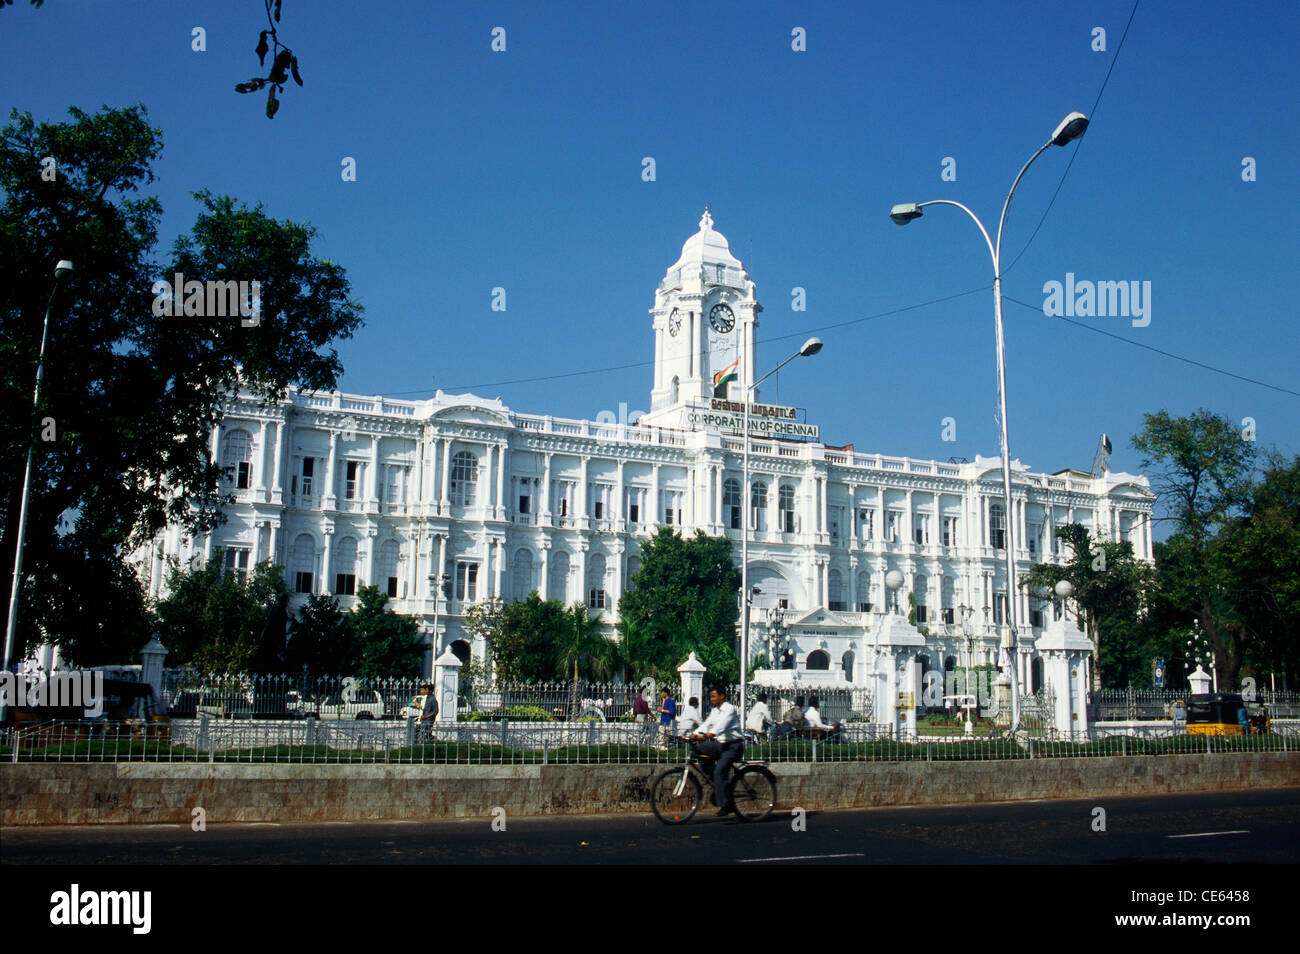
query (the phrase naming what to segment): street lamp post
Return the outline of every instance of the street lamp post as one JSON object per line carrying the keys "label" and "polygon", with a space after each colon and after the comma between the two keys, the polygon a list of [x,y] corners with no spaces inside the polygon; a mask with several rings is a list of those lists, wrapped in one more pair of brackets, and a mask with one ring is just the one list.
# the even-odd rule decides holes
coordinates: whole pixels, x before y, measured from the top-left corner
{"label": "street lamp post", "polygon": [[[15,559],[4,649],[3,671],[7,671],[11,661],[15,643],[17,614],[21,583],[21,574],[29,501],[34,438],[34,432],[29,437],[16,540]],[[39,352],[33,400],[33,429],[39,404],[39,397],[44,368],[43,363],[53,301],[60,285],[73,271],[72,261],[60,260],[55,267],[55,283],[47,303]]]}
{"label": "street lamp post", "polygon": [[[742,605],[742,631],[740,669],[741,688],[740,697],[740,717],[743,724],[747,711],[747,672],[749,653],[750,605],[751,598],[748,577],[748,549],[752,496],[749,484],[749,453],[750,449],[749,410],[754,391],[761,383],[798,357],[816,355],[823,348],[823,342],[817,337],[808,338],[800,349],[762,377],[745,388],[743,419],[742,489],[742,577],[741,585]],[[752,357],[749,362],[752,368]]]}
{"label": "street lamp post", "polygon": [[[968,665],[966,675],[964,692],[967,696],[971,693],[971,669],[973,665],[973,650],[975,638],[973,630],[969,622],[969,616],[974,610],[963,603],[959,608],[962,619],[962,632],[967,643],[968,653]],[[973,725],[971,720],[969,700],[965,706],[966,716],[964,728],[965,737],[973,737]]]}
{"label": "street lamp post", "polygon": [[[433,633],[431,639],[431,659],[430,680],[436,679],[436,661],[439,655],[437,647],[438,639],[439,607],[439,591],[447,588],[450,578],[445,574],[430,573],[428,579],[434,603]],[[449,593],[447,594],[448,606],[450,599]]]}
{"label": "street lamp post", "polygon": [[1007,415],[1001,281],[1001,245],[1010,202],[1021,179],[1031,164],[1051,145],[1063,146],[1083,135],[1088,125],[1088,119],[1079,111],[1067,115],[1055,129],[1050,139],[1039,148],[1022,167],[1006,197],[999,222],[995,244],[980,219],[965,205],[949,199],[895,205],[890,212],[891,220],[901,226],[921,217],[924,206],[940,204],[955,206],[968,214],[983,235],[991,255],[994,272],[995,332],[996,344],[1004,507],[1004,539],[1007,579],[1007,627],[1002,636],[1002,648],[1007,651],[1010,659],[1012,726],[1013,730],[1019,725],[1019,706],[1016,658],[1016,617],[1015,558],[1013,529],[1015,525],[1012,499]]}

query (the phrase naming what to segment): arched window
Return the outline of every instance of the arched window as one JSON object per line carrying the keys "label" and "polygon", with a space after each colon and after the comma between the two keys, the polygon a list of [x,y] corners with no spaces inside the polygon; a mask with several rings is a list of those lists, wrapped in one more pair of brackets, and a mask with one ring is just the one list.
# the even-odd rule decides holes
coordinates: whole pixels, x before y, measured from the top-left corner
{"label": "arched window", "polygon": [[313,578],[315,562],[315,546],[313,538],[308,534],[301,534],[296,538],[292,554],[292,568],[294,576],[294,588],[296,593],[313,593]]}
{"label": "arched window", "polygon": [[334,591],[336,595],[355,595],[356,583],[357,542],[353,537],[343,537],[336,546],[334,559],[335,581],[335,587]]}
{"label": "arched window", "polygon": [[838,569],[831,569],[828,574],[828,608],[833,611],[842,611],[846,609],[843,597],[843,590],[842,575]]}
{"label": "arched window", "polygon": [[233,483],[234,489],[248,489],[251,485],[251,469],[253,457],[253,445],[250,433],[241,429],[234,429],[226,433],[223,439],[222,464],[225,479]]}
{"label": "arched window", "polygon": [[778,510],[779,531],[785,533],[792,533],[796,531],[795,499],[795,492],[792,486],[782,484],[779,489]]}
{"label": "arched window", "polygon": [[853,682],[853,671],[855,659],[854,651],[850,650],[845,652],[842,658],[842,667],[847,681]]}
{"label": "arched window", "polygon": [[533,588],[533,558],[530,550],[522,548],[515,553],[512,571],[512,591],[516,600],[525,600]]}
{"label": "arched window", "polygon": [[634,588],[636,576],[640,569],[641,565],[641,561],[639,557],[635,556],[630,556],[627,560],[627,569],[624,590],[629,591]]}
{"label": "arched window", "polygon": [[809,654],[806,660],[805,668],[810,671],[829,671],[830,658],[827,652],[819,649]]}
{"label": "arched window", "polygon": [[475,504],[478,474],[476,457],[470,451],[460,451],[453,456],[450,484],[451,503],[458,506],[471,506]]}
{"label": "arched window", "polygon": [[856,591],[857,601],[856,612],[870,612],[872,608],[870,577],[866,571],[860,571],[857,575],[857,580]]}
{"label": "arched window", "polygon": [[607,603],[605,585],[606,562],[604,556],[598,553],[593,553],[588,556],[587,567],[587,606],[593,609],[606,609]]}
{"label": "arched window", "polygon": [[751,530],[764,531],[768,528],[766,519],[768,506],[767,493],[767,484],[761,481],[754,481],[751,486]]}
{"label": "arched window", "polygon": [[729,478],[724,481],[723,488],[723,513],[727,528],[735,530],[742,529],[741,519],[743,503],[741,493],[740,480],[733,478]]}
{"label": "arched window", "polygon": [[916,619],[917,623],[927,622],[928,618],[929,599],[928,594],[928,578],[922,574],[916,574],[914,588],[914,595],[916,606]]}
{"label": "arched window", "polygon": [[387,540],[382,543],[379,550],[378,585],[382,587],[390,598],[398,598],[398,566],[400,551],[398,543],[394,540]]}
{"label": "arched window", "polygon": [[1002,503],[992,503],[989,508],[989,533],[990,545],[995,549],[1006,549],[1006,530],[1005,509]]}
{"label": "arched window", "polygon": [[551,556],[549,568],[548,591],[548,597],[567,605],[569,598],[568,588],[570,563],[568,554],[564,551],[555,551]]}

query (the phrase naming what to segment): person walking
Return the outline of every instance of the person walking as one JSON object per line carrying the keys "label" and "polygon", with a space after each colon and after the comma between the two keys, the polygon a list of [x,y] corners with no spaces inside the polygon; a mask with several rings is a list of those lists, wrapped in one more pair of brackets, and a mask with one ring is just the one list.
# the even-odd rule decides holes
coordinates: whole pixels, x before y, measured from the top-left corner
{"label": "person walking", "polygon": [[650,720],[651,711],[642,690],[638,689],[635,694],[632,711],[635,721],[639,726],[636,735],[637,744],[644,744],[647,740],[646,728]]}
{"label": "person walking", "polygon": [[422,709],[419,718],[419,724],[422,730],[428,733],[431,738],[438,714],[438,704],[433,686],[426,684],[420,689],[423,694]]}

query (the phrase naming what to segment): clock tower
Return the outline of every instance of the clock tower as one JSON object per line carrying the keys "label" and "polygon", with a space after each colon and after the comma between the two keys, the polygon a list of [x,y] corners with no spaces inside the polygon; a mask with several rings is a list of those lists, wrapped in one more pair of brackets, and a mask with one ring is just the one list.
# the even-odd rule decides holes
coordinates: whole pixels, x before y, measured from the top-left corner
{"label": "clock tower", "polygon": [[690,405],[706,405],[713,396],[743,401],[747,387],[754,379],[754,348],[757,314],[763,310],[755,297],[755,287],[740,261],[732,255],[726,238],[715,230],[707,207],[699,223],[699,231],[686,240],[678,260],[670,267],[656,290],[652,316],[655,347],[654,379],[650,412],[641,418],[643,423],[659,426],[682,427],[683,409]]}

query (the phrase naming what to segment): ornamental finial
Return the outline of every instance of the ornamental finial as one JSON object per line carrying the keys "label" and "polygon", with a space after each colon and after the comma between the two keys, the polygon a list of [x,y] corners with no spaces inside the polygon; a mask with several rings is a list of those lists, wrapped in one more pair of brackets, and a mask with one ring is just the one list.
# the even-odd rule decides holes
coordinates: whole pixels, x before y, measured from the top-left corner
{"label": "ornamental finial", "polygon": [[712,230],[713,220],[708,208],[707,204],[699,224],[702,231],[708,231]]}

